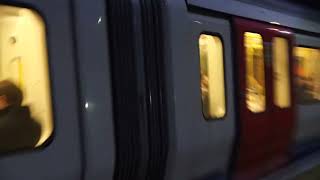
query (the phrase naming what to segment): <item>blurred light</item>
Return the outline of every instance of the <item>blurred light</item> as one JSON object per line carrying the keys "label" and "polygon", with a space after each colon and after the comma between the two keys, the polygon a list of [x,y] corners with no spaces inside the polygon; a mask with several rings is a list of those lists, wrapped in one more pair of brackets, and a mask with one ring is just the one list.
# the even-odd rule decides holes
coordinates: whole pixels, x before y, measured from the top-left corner
{"label": "blurred light", "polygon": [[87,101],[85,104],[85,108],[88,109],[89,105],[89,103]]}
{"label": "blurred light", "polygon": [[275,28],[267,28],[267,29],[275,31],[279,31],[279,29]]}
{"label": "blurred light", "polygon": [[198,21],[194,21],[195,23],[202,24],[202,22]]}
{"label": "blurred light", "polygon": [[152,98],[151,93],[149,96],[149,101],[151,105],[152,103]]}
{"label": "blurred light", "polygon": [[266,28],[269,30],[275,31],[286,34],[291,34],[291,32],[290,31],[280,30],[276,28]]}
{"label": "blurred light", "polygon": [[273,21],[269,23],[272,23],[270,24],[280,25],[280,23],[279,22],[275,22]]}
{"label": "blurred light", "polygon": [[100,16],[97,23],[100,24],[102,20],[102,17]]}
{"label": "blurred light", "polygon": [[291,32],[287,31],[279,31],[279,32],[287,34],[291,34]]}

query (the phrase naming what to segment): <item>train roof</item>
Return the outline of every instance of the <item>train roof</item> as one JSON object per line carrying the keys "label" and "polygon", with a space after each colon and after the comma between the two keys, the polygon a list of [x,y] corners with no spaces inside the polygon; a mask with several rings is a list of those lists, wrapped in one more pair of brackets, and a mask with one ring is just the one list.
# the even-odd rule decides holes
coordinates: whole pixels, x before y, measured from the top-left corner
{"label": "train roof", "polygon": [[252,0],[186,0],[189,6],[196,7],[232,15],[254,19],[267,22],[272,22],[281,24],[281,25],[296,29],[310,32],[320,34],[320,4],[313,0],[271,0],[258,0],[260,1]]}

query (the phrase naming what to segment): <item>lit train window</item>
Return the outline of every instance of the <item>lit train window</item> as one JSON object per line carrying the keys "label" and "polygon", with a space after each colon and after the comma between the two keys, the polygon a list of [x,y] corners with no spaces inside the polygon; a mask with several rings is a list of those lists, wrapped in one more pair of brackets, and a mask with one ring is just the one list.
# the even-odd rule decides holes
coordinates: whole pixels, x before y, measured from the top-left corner
{"label": "lit train window", "polygon": [[266,106],[265,87],[265,80],[264,63],[263,44],[263,40],[261,35],[256,33],[246,32],[244,35],[244,41],[246,58],[246,101],[247,107],[251,112],[257,113],[265,111]]}
{"label": "lit train window", "polygon": [[276,106],[283,108],[290,107],[291,101],[290,86],[289,65],[289,55],[288,42],[286,39],[277,37],[273,39],[273,73],[274,95],[274,102]]}
{"label": "lit train window", "polygon": [[296,78],[295,77],[296,83],[296,90],[297,94],[298,102],[303,104],[306,103],[312,103],[320,101],[320,49],[312,48],[300,47],[296,47],[295,50],[296,62],[296,66],[295,70]]}
{"label": "lit train window", "polygon": [[201,84],[200,82],[202,97],[202,101],[203,113],[206,119],[211,119],[222,118],[226,112],[225,97],[224,70],[223,59],[223,46],[220,38],[215,36],[208,35],[202,34],[199,39],[200,63]]}
{"label": "lit train window", "polygon": [[48,59],[46,43],[45,24],[39,15],[34,11],[24,8],[0,5],[0,153],[4,153],[21,149],[30,149],[42,145],[49,137],[53,131],[53,125],[51,101],[50,87],[48,67]]}

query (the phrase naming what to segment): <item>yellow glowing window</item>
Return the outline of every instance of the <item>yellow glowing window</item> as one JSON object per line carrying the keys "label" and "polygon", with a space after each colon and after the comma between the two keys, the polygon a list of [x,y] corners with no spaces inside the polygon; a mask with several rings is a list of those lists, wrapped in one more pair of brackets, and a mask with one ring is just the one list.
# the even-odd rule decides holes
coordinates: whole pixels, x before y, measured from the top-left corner
{"label": "yellow glowing window", "polygon": [[265,111],[266,104],[265,89],[265,80],[264,63],[263,44],[263,40],[261,35],[256,33],[246,32],[244,35],[244,41],[246,58],[246,100],[247,108],[251,111],[255,113],[261,112]]}
{"label": "yellow glowing window", "polygon": [[48,59],[46,41],[45,24],[39,15],[33,11],[29,9],[10,6],[0,5],[0,153],[21,149],[32,148],[42,145],[49,137],[52,133],[53,127],[50,87],[48,67]]}
{"label": "yellow glowing window", "polygon": [[296,66],[295,70],[296,78],[295,77],[297,87],[296,89],[298,100],[298,102],[303,103],[311,103],[318,102],[320,99],[320,49],[315,48],[297,47],[295,49],[296,62]]}
{"label": "yellow glowing window", "polygon": [[276,106],[283,108],[290,107],[291,101],[290,85],[289,66],[289,55],[288,42],[286,39],[277,37],[273,39],[273,73],[274,95],[274,102]]}
{"label": "yellow glowing window", "polygon": [[200,63],[201,82],[200,84],[202,96],[202,101],[203,113],[206,119],[222,118],[226,114],[225,95],[224,75],[223,54],[223,46],[220,38],[215,36],[208,35],[202,34],[199,39]]}

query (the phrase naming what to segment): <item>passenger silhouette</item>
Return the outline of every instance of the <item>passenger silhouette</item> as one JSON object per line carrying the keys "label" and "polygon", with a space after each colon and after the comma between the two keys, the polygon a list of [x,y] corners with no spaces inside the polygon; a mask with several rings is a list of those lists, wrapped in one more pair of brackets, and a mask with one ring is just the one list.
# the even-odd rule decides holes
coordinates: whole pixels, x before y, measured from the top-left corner
{"label": "passenger silhouette", "polygon": [[36,145],[39,140],[41,133],[41,127],[31,116],[29,108],[21,105],[23,99],[23,95],[21,90],[13,83],[7,80],[3,80],[5,81],[0,81],[0,153],[4,153],[10,151],[26,148],[32,148]]}

